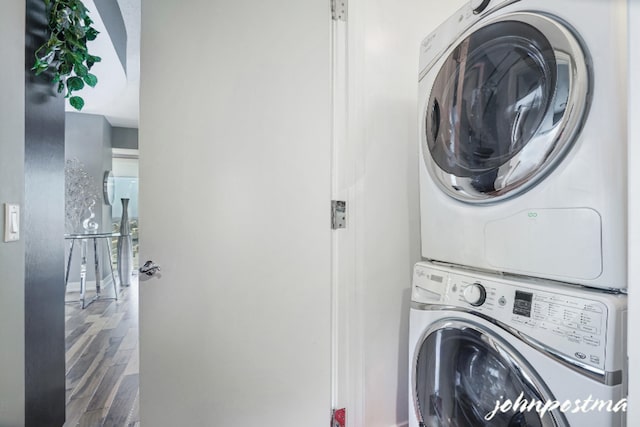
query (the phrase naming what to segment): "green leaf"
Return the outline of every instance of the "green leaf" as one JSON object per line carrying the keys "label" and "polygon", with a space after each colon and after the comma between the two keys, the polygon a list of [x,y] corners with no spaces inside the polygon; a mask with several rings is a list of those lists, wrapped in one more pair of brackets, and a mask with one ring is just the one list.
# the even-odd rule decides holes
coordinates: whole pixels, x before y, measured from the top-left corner
{"label": "green leaf", "polygon": [[76,110],[80,111],[83,108],[84,104],[84,99],[78,96],[73,96],[69,98],[70,105],[71,104]]}
{"label": "green leaf", "polygon": [[85,37],[86,33],[85,29],[80,24],[76,24],[73,28],[73,32],[75,36],[77,39],[81,39]]}
{"label": "green leaf", "polygon": [[87,67],[80,63],[76,63],[74,66],[74,69],[77,76],[82,77],[86,76],[88,72],[88,71]]}
{"label": "green leaf", "polygon": [[78,53],[68,50],[70,51],[65,52],[64,59],[66,62],[71,64],[82,63],[84,58],[83,57],[83,56],[78,54]]}
{"label": "green leaf", "polygon": [[41,58],[36,58],[36,60],[32,68],[32,70],[37,70],[42,67],[43,63],[40,59]]}
{"label": "green leaf", "polygon": [[95,87],[98,81],[97,77],[94,75],[90,73],[87,73],[83,78],[85,83],[91,87]]}
{"label": "green leaf", "polygon": [[87,42],[95,39],[99,33],[92,25],[94,21],[88,16],[89,12],[81,0],[41,0],[46,7],[45,11],[48,25],[48,39],[32,53],[36,59],[31,69],[35,75],[51,71],[50,77],[53,84],[59,92],[64,92],[66,87],[65,98],[69,98],[72,105],[79,110],[84,106],[84,100],[80,97],[72,95],[74,91],[80,90],[87,85],[93,87],[97,84],[98,78],[89,72],[92,66],[101,61],[100,57],[91,55],[87,47]]}
{"label": "green leaf", "polygon": [[[69,48],[69,53],[81,59],[89,52],[87,52],[86,43],[82,39],[78,39],[75,34],[71,31],[66,31],[65,34],[66,42]],[[82,56],[79,55],[82,54]]]}
{"label": "green leaf", "polygon": [[48,52],[47,53],[43,58],[42,56],[41,60],[47,64],[47,66],[51,64],[55,56],[55,52],[56,51],[52,50]]}
{"label": "green leaf", "polygon": [[68,78],[66,83],[69,90],[72,91],[80,90],[84,87],[84,83],[83,80],[79,77],[74,76]]}
{"label": "green leaf", "polygon": [[96,62],[101,62],[101,58],[97,56],[89,55],[87,56],[86,63],[89,70],[90,70]]}
{"label": "green leaf", "polygon": [[67,62],[62,62],[58,68],[58,69],[61,75],[67,75],[71,73],[72,66]]}
{"label": "green leaf", "polygon": [[85,6],[81,1],[75,1],[74,4],[77,10],[77,14],[79,18],[82,18],[86,16],[88,12],[88,10]]}
{"label": "green leaf", "polygon": [[86,37],[88,41],[92,41],[96,39],[96,38],[99,33],[95,28],[91,27],[86,31]]}
{"label": "green leaf", "polygon": [[42,62],[40,59],[36,59],[36,62],[32,68],[32,70],[34,70],[36,75],[39,75],[46,71],[49,67],[50,66],[46,63]]}

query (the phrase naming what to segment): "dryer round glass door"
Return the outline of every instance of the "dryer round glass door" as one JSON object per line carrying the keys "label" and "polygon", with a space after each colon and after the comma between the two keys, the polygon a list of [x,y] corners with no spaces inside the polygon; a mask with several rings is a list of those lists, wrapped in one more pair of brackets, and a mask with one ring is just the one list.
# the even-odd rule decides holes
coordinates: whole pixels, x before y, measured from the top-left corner
{"label": "dryer round glass door", "polygon": [[414,360],[412,381],[414,404],[418,421],[429,427],[548,427],[567,426],[565,416],[559,411],[544,412],[533,410],[496,410],[496,402],[506,403],[509,399],[512,403],[534,400],[541,403],[540,407],[554,398],[539,376],[509,344],[498,336],[480,325],[464,320],[447,320],[435,323],[427,330],[418,344],[416,356]]}
{"label": "dryer round glass door", "polygon": [[432,178],[450,196],[466,202],[487,203],[514,196],[530,188],[549,173],[568,151],[579,132],[587,112],[590,94],[588,69],[585,52],[571,30],[561,23],[547,16],[531,13],[511,13],[481,24],[446,54],[433,83],[423,121],[423,154]]}

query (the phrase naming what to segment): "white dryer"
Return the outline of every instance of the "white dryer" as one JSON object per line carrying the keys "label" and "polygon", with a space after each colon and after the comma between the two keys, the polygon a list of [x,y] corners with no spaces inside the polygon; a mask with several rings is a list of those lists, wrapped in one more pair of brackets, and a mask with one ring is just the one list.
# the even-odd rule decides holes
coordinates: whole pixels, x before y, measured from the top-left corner
{"label": "white dryer", "polygon": [[601,427],[624,426],[626,417],[626,382],[625,357],[626,294],[615,294],[546,282],[540,279],[517,279],[424,263],[418,263],[414,271],[410,319],[409,362],[409,427],[568,427]]}
{"label": "white dryer", "polygon": [[473,0],[426,38],[421,44],[419,81],[420,117],[420,173],[422,256],[427,259],[602,288],[626,289],[626,278],[626,2],[614,0]]}

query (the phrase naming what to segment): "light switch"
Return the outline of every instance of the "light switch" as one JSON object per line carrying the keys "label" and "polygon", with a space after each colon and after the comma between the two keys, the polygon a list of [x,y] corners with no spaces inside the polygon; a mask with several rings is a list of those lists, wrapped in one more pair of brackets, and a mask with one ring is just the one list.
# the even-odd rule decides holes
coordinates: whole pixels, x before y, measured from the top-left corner
{"label": "light switch", "polygon": [[19,240],[20,224],[20,209],[19,205],[6,203],[5,206],[5,213],[4,242],[10,242]]}
{"label": "light switch", "polygon": [[19,232],[18,221],[19,221],[17,212],[11,212],[11,218],[10,223],[11,233],[15,234]]}

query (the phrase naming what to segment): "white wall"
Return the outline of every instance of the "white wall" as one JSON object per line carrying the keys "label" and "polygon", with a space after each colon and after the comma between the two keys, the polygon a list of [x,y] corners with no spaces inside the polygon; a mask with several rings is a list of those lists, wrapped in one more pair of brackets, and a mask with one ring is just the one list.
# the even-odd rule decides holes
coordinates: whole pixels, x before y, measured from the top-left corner
{"label": "white wall", "polygon": [[629,108],[628,115],[629,119],[628,184],[629,204],[628,219],[629,235],[628,233],[629,251],[627,256],[628,262],[628,281],[630,290],[629,294],[628,333],[628,339],[629,373],[629,401],[628,426],[635,426],[640,425],[640,342],[634,338],[635,326],[640,324],[640,290],[638,286],[640,282],[640,252],[640,225],[638,221],[640,216],[640,168],[640,121],[636,118],[640,117],[640,83],[637,78],[640,73],[640,22],[640,2],[633,0],[629,0],[629,52],[630,56],[629,81]]}
{"label": "white wall", "polygon": [[370,427],[401,425],[407,421],[408,377],[408,321],[412,264],[420,260],[420,241],[418,192],[417,98],[418,50],[421,40],[463,4],[462,0],[443,2],[432,0],[351,0],[349,7],[350,46],[353,50],[350,80],[357,87],[352,102],[350,132],[358,138],[359,150],[356,177],[360,192],[356,200],[359,210],[357,264],[357,285],[362,305],[364,380],[364,415],[360,425]]}
{"label": "white wall", "polygon": [[[2,96],[0,102],[0,223],[4,225],[4,203],[18,203],[24,207],[24,120],[25,76],[24,72],[25,56],[25,1],[2,1],[2,11],[0,15],[0,39],[4,40],[1,48],[3,65],[0,69],[0,79],[3,83]],[[25,394],[24,381],[24,296],[25,248],[23,239],[13,243],[5,243],[0,240],[0,426],[19,426],[24,424],[24,398]],[[4,234],[3,227],[0,234]]]}

